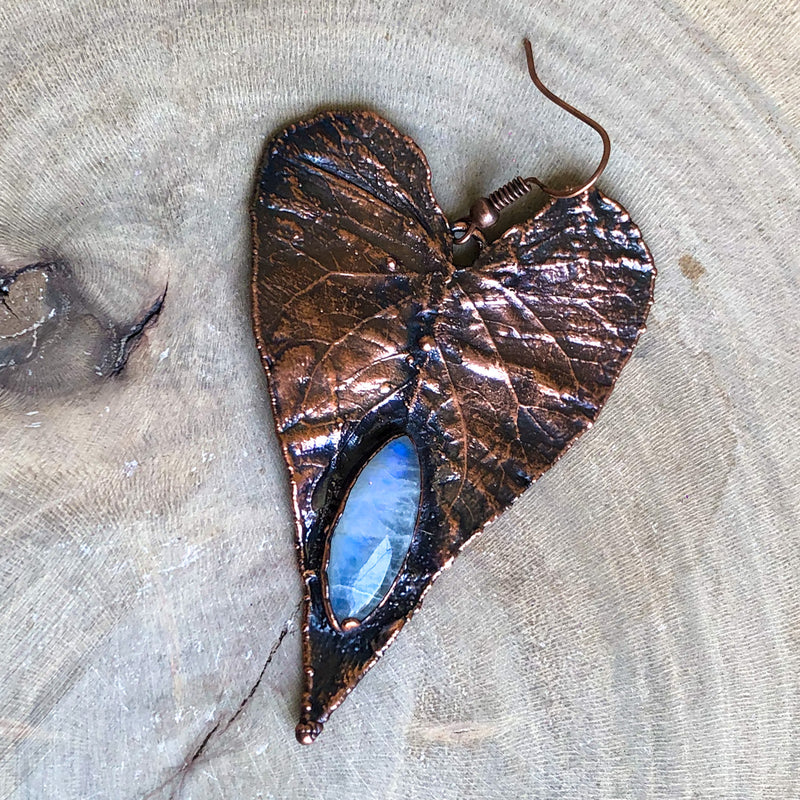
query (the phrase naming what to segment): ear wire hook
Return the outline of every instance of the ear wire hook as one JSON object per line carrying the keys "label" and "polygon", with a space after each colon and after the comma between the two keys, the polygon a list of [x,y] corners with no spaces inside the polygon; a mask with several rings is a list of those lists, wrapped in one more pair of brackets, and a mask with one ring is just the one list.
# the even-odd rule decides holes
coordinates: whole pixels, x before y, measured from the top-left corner
{"label": "ear wire hook", "polygon": [[554,190],[544,184],[535,177],[525,178],[526,182],[534,184],[550,196],[556,198],[569,198],[585,192],[593,186],[606,168],[611,153],[611,143],[607,132],[598,122],[582,112],[556,95],[543,84],[536,71],[530,40],[525,38],[523,42],[526,54],[528,70],[532,81],[538,90],[551,101],[594,129],[601,137],[603,144],[603,153],[598,166],[595,171],[586,183],[577,188],[561,190]]}
{"label": "ear wire hook", "polygon": [[485,198],[479,198],[473,205],[468,216],[456,222],[452,227],[456,244],[466,243],[470,238],[475,237],[481,246],[486,243],[482,231],[496,224],[500,211],[528,193],[536,186],[552,198],[563,199],[574,197],[587,191],[593,187],[607,166],[611,150],[611,143],[607,131],[596,121],[559,97],[543,84],[536,71],[530,39],[524,38],[523,41],[530,78],[538,90],[551,101],[594,129],[601,137],[603,144],[603,153],[597,168],[587,182],[578,187],[561,190],[552,189],[534,176],[526,178],[517,177]]}

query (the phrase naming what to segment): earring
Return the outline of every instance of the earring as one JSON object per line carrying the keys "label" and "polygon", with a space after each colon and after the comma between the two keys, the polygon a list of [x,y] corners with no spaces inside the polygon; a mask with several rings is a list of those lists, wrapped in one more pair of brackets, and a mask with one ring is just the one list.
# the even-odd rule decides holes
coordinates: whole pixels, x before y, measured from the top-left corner
{"label": "earring", "polygon": [[[467,541],[501,513],[594,422],[642,330],[651,304],[655,268],[639,231],[623,208],[593,187],[608,162],[611,141],[602,127],[546,89],[536,74],[529,41],[524,40],[530,76],[540,92],[599,132],[604,146],[601,162],[587,183],[559,192],[535,178],[518,178],[473,205],[468,217],[450,226],[432,194],[429,167],[419,147],[383,119],[367,111],[323,113],[281,131],[268,145],[252,210],[254,257],[252,288],[254,333],[267,375],[276,428],[289,471],[304,592],[303,649],[305,688],[296,736],[301,743],[313,743],[325,721],[394,639],[440,571],[449,565]],[[496,225],[500,211],[536,186],[552,198],[535,217],[487,243],[486,232]],[[482,249],[471,267],[454,266],[452,245],[476,240]]]}

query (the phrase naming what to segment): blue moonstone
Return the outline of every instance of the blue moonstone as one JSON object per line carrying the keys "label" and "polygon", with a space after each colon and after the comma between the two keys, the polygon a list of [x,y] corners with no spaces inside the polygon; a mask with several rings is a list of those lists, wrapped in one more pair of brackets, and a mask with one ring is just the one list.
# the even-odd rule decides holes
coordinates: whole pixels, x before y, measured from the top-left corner
{"label": "blue moonstone", "polygon": [[407,554],[415,528],[421,494],[419,461],[413,443],[407,435],[390,441],[374,454],[357,476],[331,535],[327,569],[328,598],[334,615],[339,622],[351,618],[362,620],[379,604],[393,583]]}

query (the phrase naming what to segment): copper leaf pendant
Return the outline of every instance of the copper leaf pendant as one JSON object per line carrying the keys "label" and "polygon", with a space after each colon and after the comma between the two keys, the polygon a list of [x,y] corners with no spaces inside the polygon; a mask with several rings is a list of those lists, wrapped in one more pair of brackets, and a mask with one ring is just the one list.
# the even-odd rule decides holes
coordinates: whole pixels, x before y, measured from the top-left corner
{"label": "copper leaf pendant", "polygon": [[314,741],[328,717],[395,637],[441,569],[449,564],[467,540],[510,505],[595,419],[644,326],[651,302],[655,269],[640,233],[620,206],[596,190],[552,202],[533,219],[507,231],[467,269],[453,266],[451,228],[433,196],[427,162],[416,144],[371,112],[326,113],[288,128],[271,142],[261,171],[252,213],[254,242],[253,309],[255,335],[268,377],[275,422],[291,479],[301,570],[305,585],[303,648],[306,684],[297,736],[302,743]]}

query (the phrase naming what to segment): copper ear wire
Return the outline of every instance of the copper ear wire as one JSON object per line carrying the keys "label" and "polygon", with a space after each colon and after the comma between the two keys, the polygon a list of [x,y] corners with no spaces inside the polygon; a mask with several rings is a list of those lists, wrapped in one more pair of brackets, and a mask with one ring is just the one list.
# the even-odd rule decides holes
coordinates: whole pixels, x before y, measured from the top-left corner
{"label": "copper ear wire", "polygon": [[517,177],[486,197],[479,198],[472,206],[468,216],[456,222],[452,227],[456,244],[463,244],[475,236],[480,246],[486,242],[482,232],[496,223],[499,216],[499,212],[531,191],[535,185],[551,197],[561,199],[574,197],[587,191],[595,184],[607,166],[611,150],[611,143],[607,131],[596,121],[559,97],[543,84],[536,71],[530,39],[525,38],[523,41],[530,78],[538,90],[551,101],[594,129],[601,137],[603,144],[603,153],[597,168],[587,182],[578,187],[561,190],[552,189],[534,176],[526,178]]}
{"label": "copper ear wire", "polygon": [[556,95],[542,83],[535,69],[531,43],[526,37],[523,41],[526,54],[528,70],[532,81],[538,90],[547,98],[595,130],[601,137],[603,144],[603,153],[598,166],[595,171],[586,183],[577,188],[561,190],[554,190],[544,184],[535,177],[526,177],[525,182],[537,186],[550,196],[556,198],[570,198],[583,193],[593,186],[606,168],[611,153],[611,143],[607,132],[599,123],[577,109]]}

